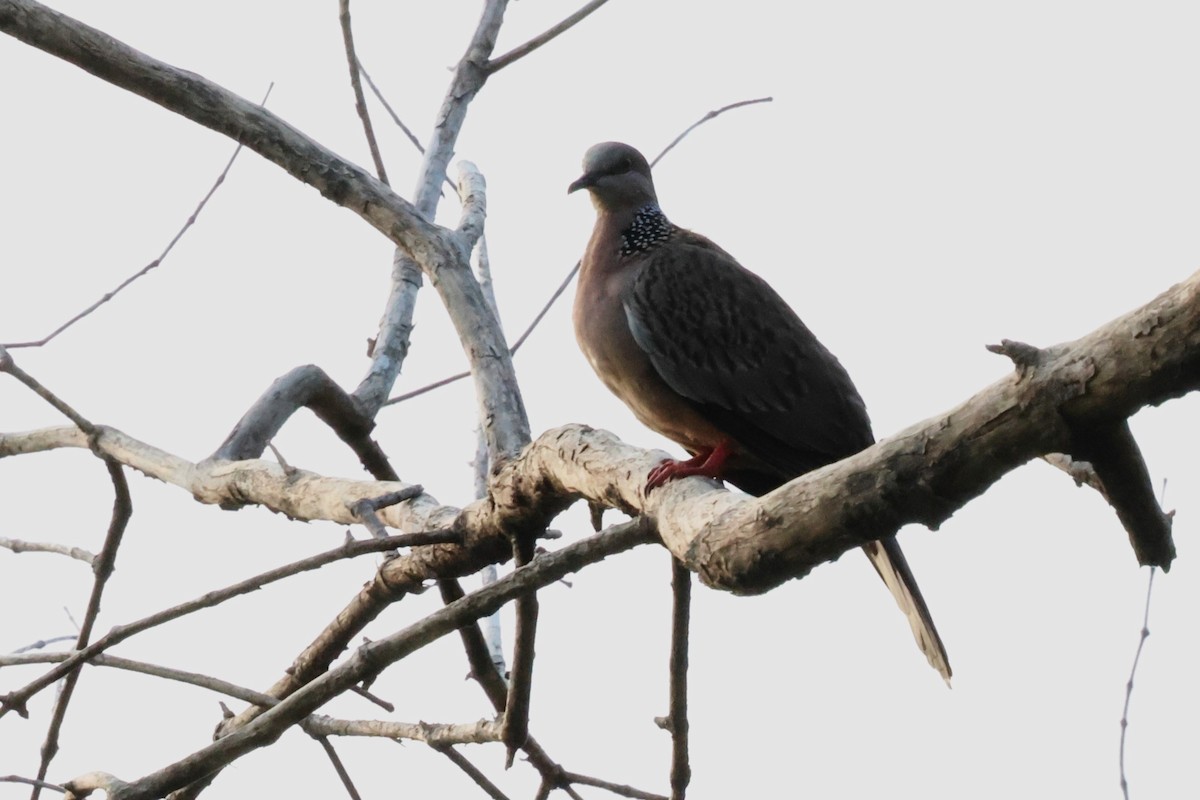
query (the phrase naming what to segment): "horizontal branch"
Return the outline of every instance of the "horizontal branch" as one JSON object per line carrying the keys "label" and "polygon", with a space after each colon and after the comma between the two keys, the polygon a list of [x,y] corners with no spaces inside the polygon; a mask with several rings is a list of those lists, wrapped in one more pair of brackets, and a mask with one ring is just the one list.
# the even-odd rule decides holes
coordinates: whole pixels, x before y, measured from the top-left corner
{"label": "horizontal branch", "polygon": [[[910,427],[845,460],[806,475],[759,499],[731,493],[706,479],[689,477],[644,497],[645,475],[665,454],[632,447],[606,432],[575,424],[547,431],[494,475],[489,496],[462,509],[439,505],[429,494],[380,512],[385,524],[408,531],[451,529],[464,533],[464,544],[431,546],[383,565],[381,577],[392,585],[417,584],[429,578],[462,576],[509,555],[507,532],[544,524],[579,497],[632,514],[651,513],[669,550],[712,586],[740,593],[762,592],[864,543],[893,533],[908,522],[935,527],[1010,470],[1038,456],[1071,451],[1074,432],[1122,420],[1146,405],[1156,405],[1200,388],[1200,276],[1199,272],[1146,305],[1075,341],[1037,351],[1038,357],[950,411]],[[296,518],[355,523],[347,503],[405,488],[402,483],[334,479],[264,461],[190,463],[101,426],[94,439],[98,452],[182,488],[202,502],[234,507],[257,503]],[[0,457],[62,447],[87,447],[87,437],[72,427],[0,435]]]}
{"label": "horizontal branch", "polygon": [[95,559],[95,554],[82,548],[56,543],[32,542],[15,539],[0,537],[0,548],[7,549],[14,553],[33,552],[42,552],[60,554],[86,563],[91,565]]}
{"label": "horizontal branch", "polygon": [[498,720],[481,720],[471,723],[438,724],[421,722],[413,723],[379,720],[348,720],[313,714],[302,723],[305,731],[313,735],[330,736],[361,736],[420,741],[436,747],[458,744],[479,744],[501,741],[501,726]]}

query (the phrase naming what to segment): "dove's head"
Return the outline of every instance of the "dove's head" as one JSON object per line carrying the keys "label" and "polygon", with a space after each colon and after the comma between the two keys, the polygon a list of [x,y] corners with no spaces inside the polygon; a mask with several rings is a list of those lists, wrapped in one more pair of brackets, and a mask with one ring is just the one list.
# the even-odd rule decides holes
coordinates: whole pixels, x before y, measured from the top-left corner
{"label": "dove's head", "polygon": [[627,209],[635,210],[657,201],[649,164],[641,153],[629,145],[617,142],[606,142],[591,146],[583,158],[583,175],[569,186],[568,193],[587,188],[598,210],[612,212]]}

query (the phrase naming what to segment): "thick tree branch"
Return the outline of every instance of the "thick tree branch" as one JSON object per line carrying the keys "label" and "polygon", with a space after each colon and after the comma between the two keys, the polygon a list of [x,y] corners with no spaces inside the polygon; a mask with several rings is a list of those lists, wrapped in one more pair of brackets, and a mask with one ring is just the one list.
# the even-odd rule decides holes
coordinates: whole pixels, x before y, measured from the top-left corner
{"label": "thick tree branch", "polygon": [[[954,409],[906,429],[845,460],[806,475],[759,499],[732,494],[700,478],[680,480],[644,498],[645,475],[664,456],[623,444],[610,434],[574,424],[546,432],[495,474],[488,497],[461,510],[440,506],[428,494],[380,513],[387,525],[413,531],[451,528],[464,532],[466,544],[428,547],[384,565],[380,578],[410,586],[435,577],[464,575],[509,555],[507,531],[541,526],[578,497],[632,513],[652,513],[670,551],[713,586],[740,593],[761,592],[913,521],[935,527],[1010,470],[1041,454],[1071,452],[1071,426],[1101,425],[1200,388],[1200,272],[1147,304],[1076,341],[1049,348],[1039,366],[1003,378]],[[193,465],[107,428],[99,428],[94,441],[100,453],[184,488],[202,502],[236,506],[257,503],[301,519],[325,519],[354,524],[345,502],[404,488],[402,483],[341,481],[261,461]],[[86,437],[74,428],[0,435],[0,457],[64,446],[87,447]]]}

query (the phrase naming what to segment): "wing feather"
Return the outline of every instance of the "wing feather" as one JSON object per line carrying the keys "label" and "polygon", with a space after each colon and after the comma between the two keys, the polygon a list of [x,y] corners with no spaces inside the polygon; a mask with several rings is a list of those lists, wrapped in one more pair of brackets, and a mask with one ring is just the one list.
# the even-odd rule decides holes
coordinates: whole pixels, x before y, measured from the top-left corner
{"label": "wing feather", "polygon": [[634,339],[669,386],[693,402],[699,410],[758,459],[777,469],[785,480],[863,449],[873,442],[865,406],[844,368],[809,330],[785,301],[766,283],[706,238],[682,230],[669,246],[654,250],[624,296],[624,309]]}

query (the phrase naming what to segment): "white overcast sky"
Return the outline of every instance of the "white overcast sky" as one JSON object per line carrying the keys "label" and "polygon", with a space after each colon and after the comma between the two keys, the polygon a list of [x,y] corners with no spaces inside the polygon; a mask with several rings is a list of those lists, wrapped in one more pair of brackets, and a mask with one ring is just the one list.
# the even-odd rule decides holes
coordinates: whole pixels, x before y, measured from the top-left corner
{"label": "white overcast sky", "polygon": [[[854,375],[881,438],[954,406],[1010,369],[983,346],[1007,337],[1043,346],[1075,338],[1150,299],[1200,266],[1199,6],[1183,2],[678,3],[614,0],[576,30],[495,76],[472,106],[458,147],[489,179],[488,239],[502,315],[510,334],[521,330],[582,252],[594,217],[586,198],[564,193],[592,142],[623,139],[652,155],[708,109],[769,94],[775,102],[733,112],[697,130],[655,171],[661,203],[674,222],[704,232],[776,286]],[[691,665],[692,797],[1118,798],[1118,725],[1147,585],[1112,511],[1093,493],[1039,462],[1011,474],[933,533],[914,526],[900,533],[956,669],[952,691],[928,668],[866,560],[855,554],[758,599],[696,591]],[[362,221],[247,151],[208,208],[163,266],[44,350],[15,352],[18,362],[88,417],[191,460],[211,453],[254,398],[289,368],[315,362],[349,388],[359,381],[387,288],[392,246]],[[233,149],[230,141],[14,40],[0,37],[0,342],[41,336],[154,258],[204,194]],[[670,741],[651,721],[665,712],[670,573],[664,551],[643,547],[543,591],[531,730],[566,768],[665,793]],[[270,110],[340,154],[366,165],[333,2],[61,2],[55,6],[146,52],[257,100],[273,80]],[[1200,406],[1190,398],[1138,414],[1132,426],[1176,516],[1177,563],[1156,581],[1151,629],[1133,700],[1127,764],[1134,798],[1176,798],[1200,792],[1196,531],[1198,471],[1192,454]],[[290,523],[259,508],[230,513],[199,505],[179,490],[133,474],[134,517],[106,596],[98,631],[341,542],[343,527]],[[374,571],[371,558],[310,574],[131,640],[114,652],[265,689]],[[50,778],[100,769],[131,780],[202,747],[219,716],[215,695],[97,668],[84,673]],[[424,140],[480,9],[479,2],[359,2],[352,7],[360,56],[406,122]],[[112,498],[103,467],[86,453],[62,452],[0,461],[0,536],[100,547]],[[632,444],[678,450],[644,429],[602,388],[575,347],[564,297],[516,359],[534,433],[572,421],[607,428]],[[472,498],[473,398],[466,382],[382,412],[377,435],[401,475],[452,505]],[[62,608],[81,618],[91,582],[86,566],[54,556],[0,552],[0,653],[73,630]],[[490,714],[452,637],[393,668],[376,686],[403,721],[469,721]],[[476,790],[450,763],[420,745],[337,742],[365,796],[474,796]],[[318,746],[294,732],[277,747],[242,758],[210,790],[215,798],[278,790],[332,798],[343,792]],[[426,287],[399,392],[459,370],[465,361],[434,292]],[[359,476],[353,456],[305,412],[276,439],[289,463],[329,475]],[[0,719],[0,774],[34,773],[52,697],[43,692],[28,719]],[[54,411],[9,379],[0,383],[0,431],[62,424]],[[577,5],[525,0],[511,4],[498,53],[526,41]],[[409,198],[419,155],[372,104],[393,185]],[[501,747],[465,751],[515,798],[533,795],[533,770],[503,772]],[[390,609],[366,633],[379,638],[437,606],[433,592]],[[341,717],[373,717],[378,709],[349,697],[326,710]],[[571,542],[588,531],[578,508],[556,523]],[[39,674],[14,668],[0,673],[0,693]],[[0,798],[27,791],[0,784]]]}

